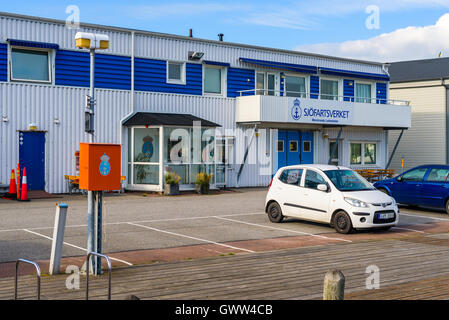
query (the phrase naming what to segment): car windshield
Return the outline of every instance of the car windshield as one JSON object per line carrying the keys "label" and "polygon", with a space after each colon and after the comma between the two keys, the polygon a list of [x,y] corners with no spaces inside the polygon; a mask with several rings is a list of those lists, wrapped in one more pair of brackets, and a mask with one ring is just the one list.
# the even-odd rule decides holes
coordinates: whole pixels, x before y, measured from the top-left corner
{"label": "car windshield", "polygon": [[351,170],[329,170],[324,172],[327,176],[332,182],[338,190],[343,191],[357,191],[374,190],[375,188],[365,179],[357,173]]}

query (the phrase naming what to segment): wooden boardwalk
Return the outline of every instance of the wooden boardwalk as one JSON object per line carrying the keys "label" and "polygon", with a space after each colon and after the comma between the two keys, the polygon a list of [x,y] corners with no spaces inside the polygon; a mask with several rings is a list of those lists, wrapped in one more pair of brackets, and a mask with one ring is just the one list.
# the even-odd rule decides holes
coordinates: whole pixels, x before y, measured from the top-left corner
{"label": "wooden boardwalk", "polygon": [[[346,299],[398,299],[402,297],[414,299],[429,298],[446,298],[441,292],[449,290],[449,240],[446,235],[436,236],[419,236],[399,239],[328,245],[259,253],[248,253],[222,257],[119,268],[113,269],[112,276],[112,299],[123,299],[131,293],[142,299],[320,299],[322,295],[322,285],[325,272],[330,269],[340,269],[346,277]],[[85,277],[81,275],[80,290],[68,290],[65,285],[67,274],[42,278],[41,299],[85,299]],[[19,278],[19,299],[36,299],[35,277],[26,275]],[[93,299],[105,299],[107,291],[107,276],[92,277],[89,296]],[[368,276],[365,269],[371,265],[376,265],[380,270],[380,289],[366,291],[365,282]],[[13,299],[14,278],[0,279],[0,299]],[[434,287],[440,289],[440,294],[432,294]],[[416,294],[415,286],[421,285],[420,294]]]}

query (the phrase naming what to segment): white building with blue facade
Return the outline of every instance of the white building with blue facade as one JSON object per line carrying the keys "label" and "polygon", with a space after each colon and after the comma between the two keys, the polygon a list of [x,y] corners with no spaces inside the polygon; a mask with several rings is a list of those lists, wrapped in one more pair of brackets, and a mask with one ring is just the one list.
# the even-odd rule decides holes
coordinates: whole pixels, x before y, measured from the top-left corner
{"label": "white building with blue facade", "polygon": [[273,173],[281,166],[303,163],[331,163],[356,168],[385,168],[388,162],[388,131],[410,128],[410,106],[405,102],[390,100],[388,94],[389,84],[388,65],[284,50],[98,25],[81,24],[79,29],[68,29],[63,21],[4,13],[0,13],[0,182],[8,184],[11,170],[19,163],[28,169],[28,189],[43,189],[51,193],[63,193],[68,191],[64,175],[76,175],[75,154],[81,142],[90,141],[84,130],[85,97],[89,92],[89,52],[75,48],[75,34],[79,31],[106,34],[110,40],[109,49],[97,53],[95,61],[96,112],[95,117],[95,142],[118,143],[122,145],[122,175],[126,176],[126,188],[130,190],[162,191],[165,173],[172,170],[181,176],[181,189],[192,188],[198,172],[214,173],[213,186],[244,187],[268,185]]}

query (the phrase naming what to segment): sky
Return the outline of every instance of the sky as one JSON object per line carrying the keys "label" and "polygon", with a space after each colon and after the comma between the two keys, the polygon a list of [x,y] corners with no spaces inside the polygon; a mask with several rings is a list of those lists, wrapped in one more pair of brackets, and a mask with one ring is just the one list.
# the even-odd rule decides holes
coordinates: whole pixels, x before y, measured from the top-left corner
{"label": "sky", "polygon": [[280,0],[276,1],[216,0],[209,1],[197,0],[133,0],[124,1],[112,0],[48,0],[30,1],[18,0],[12,1],[0,0],[0,11],[66,20],[72,12],[67,12],[68,6],[77,6],[81,22],[92,23],[181,35],[188,35],[189,29],[193,29],[194,37],[209,39],[218,39],[218,34],[223,32],[225,41],[316,53],[342,57],[385,62],[422,59],[442,57],[449,57],[449,0]]}

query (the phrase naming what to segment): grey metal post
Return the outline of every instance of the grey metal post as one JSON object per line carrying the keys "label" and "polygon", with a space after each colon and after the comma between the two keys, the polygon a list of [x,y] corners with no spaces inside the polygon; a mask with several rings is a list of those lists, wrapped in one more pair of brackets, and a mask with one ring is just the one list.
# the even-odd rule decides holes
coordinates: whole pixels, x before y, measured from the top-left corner
{"label": "grey metal post", "polygon": [[[95,226],[95,196],[93,191],[88,191],[88,222],[87,251],[92,253],[95,249],[95,238],[94,234]],[[91,48],[90,53],[90,99],[91,123],[91,128],[94,129],[94,105],[95,94],[94,81],[95,79],[94,74],[95,68],[94,64],[95,60],[95,50]],[[89,142],[92,143],[94,142],[94,130],[89,133]],[[94,268],[95,262],[92,262],[92,266],[91,270],[95,270]]]}
{"label": "grey metal post", "polygon": [[66,221],[66,217],[68,205],[64,203],[58,203],[56,209],[55,220],[54,224],[53,237],[50,262],[49,271],[50,275],[56,274],[60,274],[60,265],[62,254],[62,250],[64,238],[65,225]]}
{"label": "grey metal post", "polygon": [[[103,191],[98,191],[97,194],[97,209],[96,230],[96,237],[97,235],[96,244],[96,253],[102,254],[102,217],[103,195]],[[95,274],[97,275],[101,275],[102,273],[102,269],[101,256],[97,256],[96,263],[96,270]]]}

